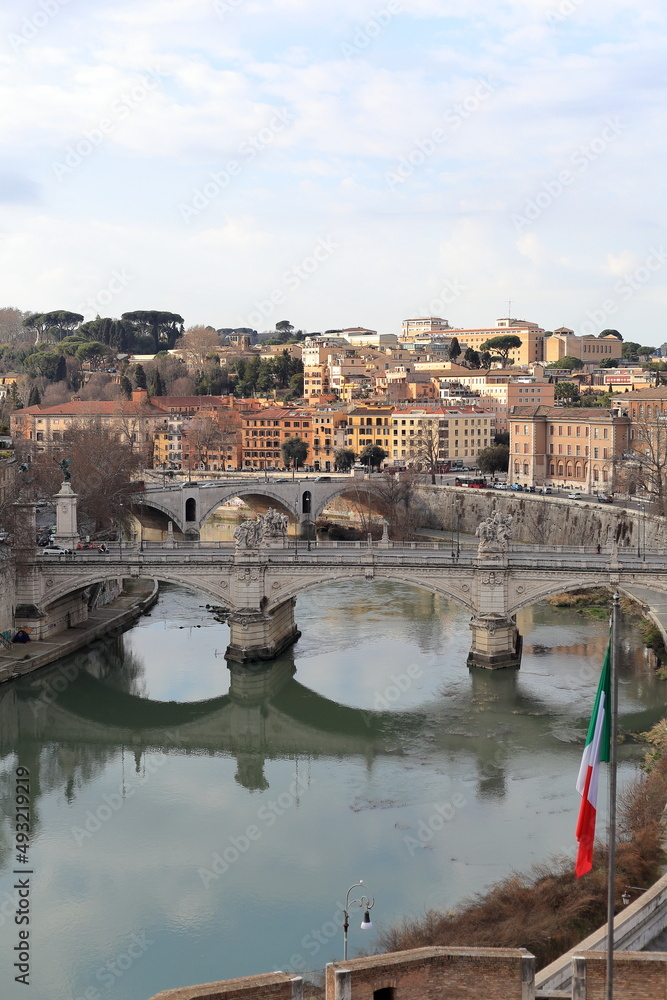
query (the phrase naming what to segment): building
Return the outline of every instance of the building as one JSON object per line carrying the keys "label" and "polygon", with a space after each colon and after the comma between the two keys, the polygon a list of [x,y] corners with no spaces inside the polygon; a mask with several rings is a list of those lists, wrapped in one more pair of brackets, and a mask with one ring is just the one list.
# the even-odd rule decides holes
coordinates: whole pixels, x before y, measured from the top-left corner
{"label": "building", "polygon": [[479,451],[492,443],[494,428],[494,416],[480,407],[468,405],[425,408],[405,407],[395,409],[392,415],[392,443],[390,455],[392,464],[401,466],[415,464],[434,465],[436,460],[443,463],[459,458],[467,465],[474,465]]}
{"label": "building", "polygon": [[313,452],[313,412],[307,409],[272,406],[242,416],[242,444],[241,467],[245,470],[275,468],[285,468],[281,453],[282,444],[290,437],[299,437],[308,444],[307,464],[311,464]]}
{"label": "building", "polygon": [[341,332],[351,346],[358,347],[363,346],[390,347],[397,346],[398,342],[398,337],[394,334],[380,334],[376,331],[363,328],[347,328],[341,331]]}
{"label": "building", "polygon": [[376,405],[370,404],[366,406],[358,406],[347,412],[347,423],[345,429],[345,447],[353,450],[359,456],[368,445],[375,445],[384,449],[388,456],[390,455],[393,406],[381,404]]}
{"label": "building", "polygon": [[479,393],[478,405],[490,410],[496,415],[496,431],[507,431],[508,414],[513,406],[528,405],[554,406],[554,384],[547,380],[529,376],[520,370],[516,371],[497,369],[487,373],[473,373],[457,376],[458,382]]}
{"label": "building", "polygon": [[513,335],[519,337],[522,345],[509,353],[509,361],[514,365],[523,365],[544,360],[544,347],[545,343],[544,330],[536,324],[531,322],[508,318],[502,318],[497,320],[495,328],[453,329],[451,335],[456,336],[463,351],[470,348],[480,353],[482,344],[494,337],[506,335]]}
{"label": "building", "polygon": [[525,485],[553,485],[589,493],[599,491],[614,491],[617,467],[628,448],[630,429],[630,417],[620,408],[573,408],[542,406],[514,406],[509,414],[510,449],[509,482]]}
{"label": "building", "polygon": [[447,320],[439,317],[427,317],[402,320],[400,340],[412,340],[414,337],[425,334],[436,334],[447,331],[452,332]]}
{"label": "building", "polygon": [[61,445],[67,430],[85,428],[93,422],[117,435],[146,453],[147,461],[152,456],[154,431],[164,422],[165,416],[164,412],[150,403],[145,390],[134,390],[131,400],[115,401],[73,401],[49,407],[38,405],[14,411],[11,416],[11,431],[16,443],[23,442],[31,444],[35,452],[39,453]]}
{"label": "building", "polygon": [[551,336],[546,338],[544,346],[545,353],[544,358],[548,364],[559,361],[564,355],[576,358],[586,365],[599,365],[604,359],[620,359],[622,355],[623,343],[616,337],[610,334],[604,337],[596,337],[592,335],[577,336],[563,327],[562,331],[555,331]]}

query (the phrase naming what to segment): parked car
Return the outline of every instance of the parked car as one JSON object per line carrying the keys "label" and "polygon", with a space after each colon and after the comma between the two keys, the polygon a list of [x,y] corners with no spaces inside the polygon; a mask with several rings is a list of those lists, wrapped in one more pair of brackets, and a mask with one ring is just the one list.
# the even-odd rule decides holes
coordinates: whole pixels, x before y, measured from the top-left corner
{"label": "parked car", "polygon": [[522,484],[515,483],[517,484],[512,484],[510,487],[511,490],[518,491],[522,491],[523,489],[524,488],[520,485]]}
{"label": "parked car", "polygon": [[568,492],[567,498],[573,500],[580,500],[582,497],[581,493],[574,491],[569,493]]}
{"label": "parked car", "polygon": [[42,556],[72,555],[72,549],[63,546],[52,544],[50,544],[42,548]]}

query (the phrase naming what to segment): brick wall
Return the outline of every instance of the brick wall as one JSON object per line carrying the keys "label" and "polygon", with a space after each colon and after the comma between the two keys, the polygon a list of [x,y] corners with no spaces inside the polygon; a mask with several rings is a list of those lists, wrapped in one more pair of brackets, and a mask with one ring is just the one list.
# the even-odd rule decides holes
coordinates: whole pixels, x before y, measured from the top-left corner
{"label": "brick wall", "polygon": [[327,1000],[373,1000],[374,992],[389,987],[396,988],[396,1000],[471,1000],[471,984],[474,984],[474,995],[489,1000],[531,1000],[534,995],[534,958],[525,949],[459,948],[421,948],[413,950],[363,958],[328,965],[326,972]]}
{"label": "brick wall", "polygon": [[[659,1000],[667,997],[667,954],[658,952],[616,952],[614,956],[614,1000]],[[573,1000],[605,1000],[606,962],[606,953],[598,951],[583,953],[572,958],[573,982]]]}
{"label": "brick wall", "polygon": [[149,1000],[302,1000],[302,980],[280,972],[270,974],[253,976],[165,991],[154,996]]}

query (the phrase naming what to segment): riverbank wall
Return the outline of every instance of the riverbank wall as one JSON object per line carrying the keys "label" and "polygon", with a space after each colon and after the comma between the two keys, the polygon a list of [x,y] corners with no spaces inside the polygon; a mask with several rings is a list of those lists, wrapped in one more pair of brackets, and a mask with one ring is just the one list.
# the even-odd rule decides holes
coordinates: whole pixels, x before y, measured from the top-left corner
{"label": "riverbank wall", "polygon": [[158,581],[139,579],[125,582],[124,591],[112,601],[90,611],[86,620],[51,635],[46,639],[42,639],[25,644],[13,644],[0,650],[0,684],[39,669],[75,652],[107,634],[122,630],[150,609],[157,601],[159,590]]}
{"label": "riverbank wall", "polygon": [[479,522],[497,510],[513,517],[513,541],[538,545],[610,545],[617,540],[619,547],[640,547],[642,551],[667,547],[667,535],[665,519],[659,516],[625,508],[619,504],[602,504],[510,491],[465,489],[453,487],[422,485],[417,492],[428,512],[430,526],[474,535]]}

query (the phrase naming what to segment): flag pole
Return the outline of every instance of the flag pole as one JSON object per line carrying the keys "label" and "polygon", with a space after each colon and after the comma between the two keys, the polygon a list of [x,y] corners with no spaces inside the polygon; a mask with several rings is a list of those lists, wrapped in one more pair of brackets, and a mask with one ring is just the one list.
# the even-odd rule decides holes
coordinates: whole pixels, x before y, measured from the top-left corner
{"label": "flag pole", "polygon": [[613,966],[614,944],[614,914],[616,867],[616,808],[617,762],[618,710],[618,671],[619,593],[614,593],[612,603],[611,628],[610,683],[611,702],[610,725],[609,792],[608,861],[606,985],[605,1000],[613,1000],[613,984],[614,970]]}

